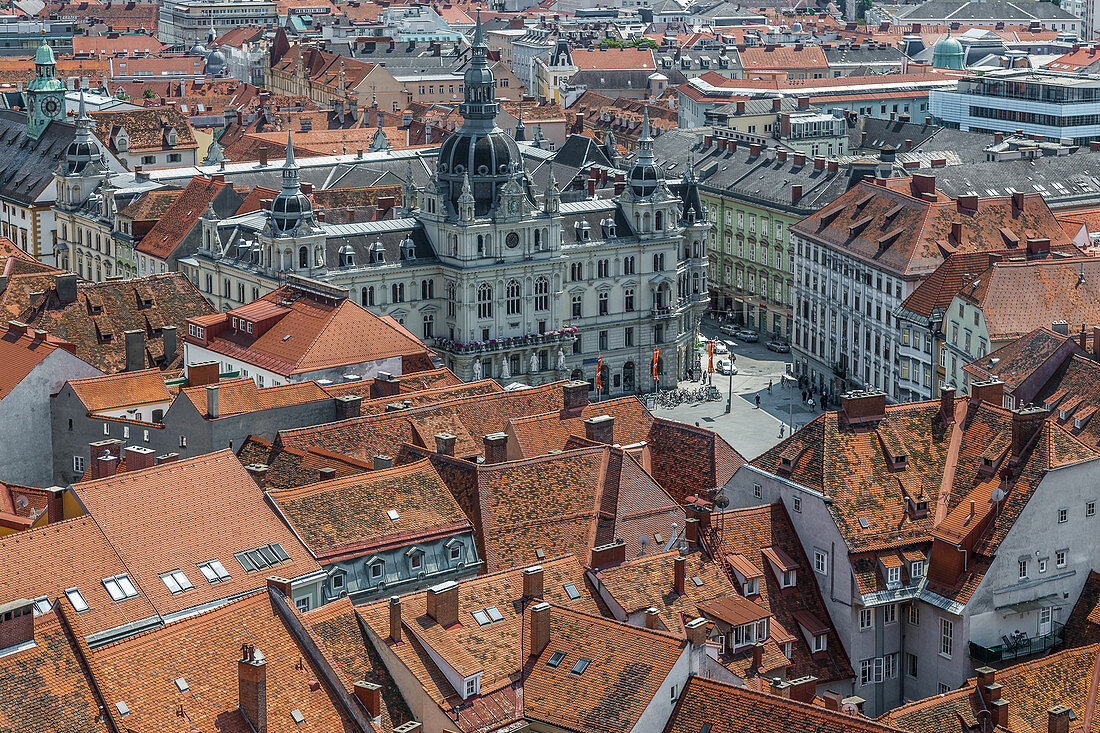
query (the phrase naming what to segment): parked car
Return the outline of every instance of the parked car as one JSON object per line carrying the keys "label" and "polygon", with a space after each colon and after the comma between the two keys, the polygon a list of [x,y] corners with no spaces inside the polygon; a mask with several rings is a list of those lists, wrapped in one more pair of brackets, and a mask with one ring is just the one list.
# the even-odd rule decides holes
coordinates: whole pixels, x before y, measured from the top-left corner
{"label": "parked car", "polygon": [[721,326],[719,330],[723,334],[731,336],[738,336],[740,329],[732,324],[727,324]]}
{"label": "parked car", "polygon": [[768,350],[779,353],[789,353],[791,349],[789,344],[781,341],[774,340],[767,342],[766,347]]}
{"label": "parked car", "polygon": [[724,375],[735,375],[738,373],[736,368],[729,359],[718,359],[715,364],[715,368],[718,373]]}
{"label": "parked car", "polygon": [[729,347],[725,341],[715,339],[715,346],[714,350],[716,354],[729,354]]}
{"label": "parked car", "polygon": [[735,335],[743,341],[749,343],[755,343],[759,341],[759,336],[756,332],[749,329],[742,329]]}

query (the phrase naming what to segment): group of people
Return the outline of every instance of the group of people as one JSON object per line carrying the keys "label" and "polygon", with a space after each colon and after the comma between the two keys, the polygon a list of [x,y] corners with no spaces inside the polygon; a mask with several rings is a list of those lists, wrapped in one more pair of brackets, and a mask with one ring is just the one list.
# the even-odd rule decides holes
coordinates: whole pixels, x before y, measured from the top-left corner
{"label": "group of people", "polygon": [[817,399],[815,399],[815,391],[808,377],[802,375],[798,380],[803,402],[813,411],[818,405],[823,412],[827,409],[829,397],[827,389],[823,387],[817,394]]}

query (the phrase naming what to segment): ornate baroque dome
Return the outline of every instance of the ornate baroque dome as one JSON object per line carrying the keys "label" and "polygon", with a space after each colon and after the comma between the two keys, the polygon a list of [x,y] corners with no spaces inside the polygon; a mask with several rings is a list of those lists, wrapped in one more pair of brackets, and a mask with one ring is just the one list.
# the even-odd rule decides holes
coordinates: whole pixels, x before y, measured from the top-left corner
{"label": "ornate baroque dome", "polygon": [[288,131],[287,153],[282,175],[282,190],[273,200],[271,205],[272,225],[277,234],[293,236],[302,222],[312,220],[312,208],[309,199],[301,190],[297,166],[295,162],[291,135]]}
{"label": "ornate baroque dome", "polygon": [[650,134],[650,126],[648,114],[648,106],[644,110],[638,157],[628,175],[628,182],[635,196],[642,198],[647,198],[655,192],[659,184],[660,177],[654,161],[653,152],[653,140]]}

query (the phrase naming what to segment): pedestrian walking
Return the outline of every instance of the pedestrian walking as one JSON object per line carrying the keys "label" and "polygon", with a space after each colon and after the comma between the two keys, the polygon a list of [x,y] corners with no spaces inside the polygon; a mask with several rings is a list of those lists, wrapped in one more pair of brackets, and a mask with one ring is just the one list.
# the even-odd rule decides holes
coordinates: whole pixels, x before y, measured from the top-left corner
{"label": "pedestrian walking", "polygon": [[759,409],[761,403],[761,399],[759,394],[758,393],[755,397],[756,408]]}
{"label": "pedestrian walking", "polygon": [[815,405],[814,401],[812,397],[810,397],[808,401],[808,405],[811,411],[814,409]]}
{"label": "pedestrian walking", "polygon": [[805,389],[804,388],[801,392],[801,398],[803,403],[805,404],[807,400],[807,394]]}
{"label": "pedestrian walking", "polygon": [[769,395],[771,392],[773,384],[773,380],[770,379],[769,381],[768,388],[767,388]]}

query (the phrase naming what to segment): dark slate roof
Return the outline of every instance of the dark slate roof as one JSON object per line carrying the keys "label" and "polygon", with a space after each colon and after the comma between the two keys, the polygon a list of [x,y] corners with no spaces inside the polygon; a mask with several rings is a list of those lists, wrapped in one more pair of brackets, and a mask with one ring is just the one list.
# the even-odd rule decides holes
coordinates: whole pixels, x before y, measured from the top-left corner
{"label": "dark slate roof", "polygon": [[1027,193],[1037,192],[1042,194],[1051,207],[1074,205],[1093,205],[1100,202],[1100,153],[1083,150],[1063,156],[1049,156],[1037,161],[1024,160],[1002,161],[976,161],[968,164],[941,168],[916,170],[912,172],[935,175],[937,188],[952,198],[963,194],[974,193],[984,196],[1007,196],[1012,191]]}
{"label": "dark slate roof", "polygon": [[589,165],[600,165],[611,167],[612,163],[608,159],[599,143],[587,136],[573,134],[568,137],[563,144],[556,152],[553,159],[554,163],[575,169],[579,169]]}
{"label": "dark slate roof", "polygon": [[1057,20],[1078,20],[1075,16],[1061,9],[1057,4],[1041,2],[1010,2],[1006,0],[984,0],[977,2],[970,0],[931,0],[927,2],[899,12],[898,18],[907,22],[926,19],[935,20],[948,18],[952,21],[983,20],[992,18],[1005,20],[1028,21],[1034,19]]}
{"label": "dark slate roof", "polygon": [[67,122],[52,122],[37,141],[27,135],[25,113],[13,110],[0,110],[0,165],[4,166],[0,172],[0,196],[29,207],[39,195],[53,180],[53,173],[63,161],[65,150],[75,137],[75,125]]}
{"label": "dark slate roof", "polygon": [[894,62],[900,64],[902,55],[899,48],[893,47],[872,47],[858,46],[860,47],[836,48],[827,48],[823,49],[826,58],[831,65],[840,64],[880,64]]}

